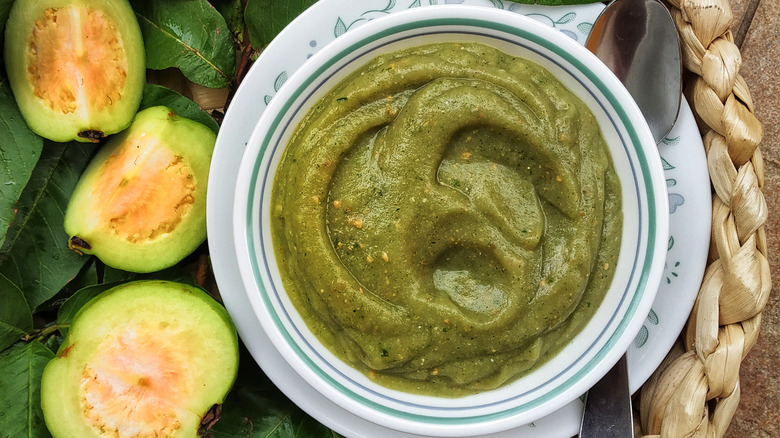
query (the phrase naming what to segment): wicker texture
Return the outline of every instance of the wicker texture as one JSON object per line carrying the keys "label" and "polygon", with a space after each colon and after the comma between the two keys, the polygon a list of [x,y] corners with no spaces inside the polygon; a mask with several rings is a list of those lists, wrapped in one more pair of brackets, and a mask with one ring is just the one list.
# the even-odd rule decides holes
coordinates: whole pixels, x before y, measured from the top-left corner
{"label": "wicker texture", "polygon": [[680,34],[686,78],[685,94],[692,106],[702,133],[713,191],[712,233],[708,266],[693,310],[679,342],[643,387],[639,397],[639,427],[645,437],[720,437],[724,435],[738,406],[740,396],[739,373],[741,362],[756,342],[761,322],[761,313],[772,290],[764,225],[767,218],[767,205],[763,196],[764,170],[759,144],[763,134],[762,126],[753,113],[754,107],[747,85],[739,73],[741,56],[731,34],[732,13],[728,0],[670,0],[669,6]]}

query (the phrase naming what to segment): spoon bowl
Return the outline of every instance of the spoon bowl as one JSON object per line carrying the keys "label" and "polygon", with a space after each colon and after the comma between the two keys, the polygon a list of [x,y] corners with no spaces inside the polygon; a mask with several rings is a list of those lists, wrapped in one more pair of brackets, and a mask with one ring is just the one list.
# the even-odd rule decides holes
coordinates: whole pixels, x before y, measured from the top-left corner
{"label": "spoon bowl", "polygon": [[626,87],[640,108],[658,144],[674,126],[677,119],[681,101],[681,86],[682,68],[678,34],[673,20],[667,8],[658,0],[618,0],[608,5],[596,21],[585,46],[605,63]]}

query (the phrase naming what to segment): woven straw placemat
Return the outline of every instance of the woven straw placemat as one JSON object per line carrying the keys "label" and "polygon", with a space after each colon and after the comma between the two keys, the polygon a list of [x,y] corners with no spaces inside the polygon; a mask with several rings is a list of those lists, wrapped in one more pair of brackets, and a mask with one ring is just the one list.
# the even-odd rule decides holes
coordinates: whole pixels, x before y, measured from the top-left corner
{"label": "woven straw placemat", "polygon": [[762,125],[755,116],[752,99],[744,79],[740,76],[741,54],[733,39],[731,28],[733,17],[728,0],[668,0],[681,39],[685,77],[685,94],[695,113],[704,144],[713,193],[712,232],[708,264],[694,308],[678,343],[642,388],[638,396],[637,436],[654,437],[723,437],[738,406],[740,396],[739,373],[741,362],[756,342],[761,322],[761,315],[771,290],[771,284],[764,224],[767,218],[767,206],[762,191],[764,183],[764,166],[759,145],[763,135]]}

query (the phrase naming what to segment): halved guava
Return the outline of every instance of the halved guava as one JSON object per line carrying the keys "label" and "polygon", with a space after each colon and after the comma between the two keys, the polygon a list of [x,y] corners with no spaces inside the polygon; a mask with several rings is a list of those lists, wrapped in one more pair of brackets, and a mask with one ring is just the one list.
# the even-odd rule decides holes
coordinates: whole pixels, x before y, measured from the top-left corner
{"label": "halved guava", "polygon": [[67,207],[64,222],[65,231],[70,235],[69,247],[81,253],[93,254],[106,264],[117,269],[141,273],[157,271],[172,266],[194,251],[206,239],[206,193],[210,162],[216,139],[214,132],[202,124],[176,115],[168,107],[158,106],[140,111],[128,129],[110,138],[92,160],[78,182]]}
{"label": "halved guava", "polygon": [[214,413],[221,404],[235,381],[238,365],[238,343],[235,328],[226,310],[204,291],[194,286],[168,281],[142,280],[117,286],[95,297],[76,314],[71,327],[55,358],[46,365],[42,379],[41,402],[46,424],[55,438],[123,437],[196,437],[215,422]]}
{"label": "halved guava", "polygon": [[139,106],[145,81],[145,55],[142,35],[134,13],[127,0],[20,0],[15,2],[9,14],[5,34],[4,58],[10,86],[23,116],[32,131],[48,139],[61,142],[73,140],[93,142],[124,129],[129,125]]}

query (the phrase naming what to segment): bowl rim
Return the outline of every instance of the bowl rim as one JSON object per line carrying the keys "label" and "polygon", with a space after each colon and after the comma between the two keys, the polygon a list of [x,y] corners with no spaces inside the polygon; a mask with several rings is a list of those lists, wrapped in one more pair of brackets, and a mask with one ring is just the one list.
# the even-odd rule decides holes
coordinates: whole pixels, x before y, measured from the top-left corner
{"label": "bowl rim", "polygon": [[[531,40],[549,50],[556,45],[561,48],[556,52],[581,71],[589,72],[591,80],[600,85],[606,96],[612,98],[611,105],[616,105],[626,112],[622,114],[621,121],[626,127],[639,159],[637,164],[641,167],[646,186],[655,189],[648,192],[648,208],[655,213],[650,215],[648,243],[646,247],[647,264],[640,274],[639,287],[642,291],[641,299],[632,299],[632,306],[625,313],[631,316],[609,332],[609,342],[603,345],[597,356],[603,365],[589,367],[585,375],[576,376],[578,381],[566,390],[566,400],[537,407],[526,412],[534,411],[534,415],[484,416],[484,421],[472,422],[447,418],[444,425],[436,421],[424,424],[432,428],[426,432],[443,433],[450,426],[456,427],[461,434],[466,426],[482,434],[487,430],[502,430],[529,422],[557,410],[577,397],[606,372],[628,346],[641,326],[642,319],[650,308],[661,277],[666,246],[664,236],[668,234],[668,213],[664,195],[663,172],[657,154],[645,154],[646,145],[655,147],[643,118],[621,85],[617,88],[619,97],[610,93],[615,87],[616,78],[603,75],[606,68],[594,56],[585,63],[572,53],[589,54],[582,46],[547,26],[525,17],[510,12],[466,5],[448,5],[442,8],[421,8],[402,11],[374,20],[388,27],[379,36],[395,33],[399,28],[412,29],[428,26],[452,25],[452,19],[462,19],[461,26],[482,26],[511,35],[515,38]],[[372,26],[364,25],[332,41],[319,51],[289,78],[258,121],[246,149],[236,187],[235,240],[242,281],[249,292],[259,281],[254,272],[247,272],[243,245],[252,240],[247,232],[251,209],[246,202],[251,191],[243,180],[257,181],[257,167],[250,173],[247,155],[265,156],[268,137],[262,140],[264,126],[270,123],[277,126],[289,111],[294,102],[289,100],[304,89],[306,77],[317,76],[327,70],[327,63],[364,45],[366,39],[377,39]],[[364,412],[364,406],[352,406],[362,417],[398,429],[398,418],[392,417],[389,423]],[[282,355],[308,383],[321,392],[321,383],[291,363],[289,355],[280,350]],[[250,294],[253,311],[260,317],[269,302],[261,303]],[[269,337],[277,350],[285,348],[286,342],[269,333]],[[402,430],[419,433],[420,423],[403,425]],[[266,333],[270,329],[265,318],[260,318]],[[586,389],[574,395],[573,389],[584,385]],[[343,400],[337,397],[338,401],[349,405],[353,400]]]}

